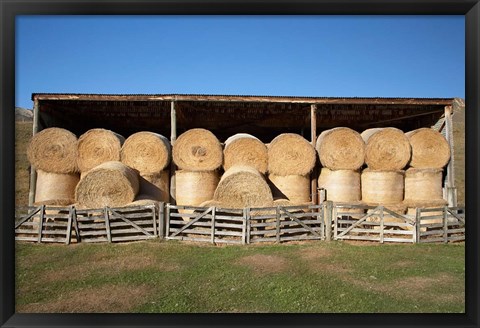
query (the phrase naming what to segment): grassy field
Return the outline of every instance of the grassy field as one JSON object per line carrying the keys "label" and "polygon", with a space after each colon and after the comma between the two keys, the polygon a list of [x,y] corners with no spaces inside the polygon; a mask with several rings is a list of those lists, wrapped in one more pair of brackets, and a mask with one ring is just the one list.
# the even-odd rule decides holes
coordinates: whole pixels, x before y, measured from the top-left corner
{"label": "grassy field", "polygon": [[457,313],[465,311],[465,287],[464,246],[460,244],[438,245],[383,245],[360,243],[331,242],[254,246],[227,246],[223,247],[173,242],[150,241],[127,244],[114,244],[43,245],[17,244],[16,289],[16,312],[125,312],[146,313],[221,312],[242,312],[367,313]]}
{"label": "grassy field", "polygon": [[[456,313],[465,311],[465,268],[463,244],[435,245],[380,245],[372,243],[323,242],[254,246],[232,246],[224,247],[159,240],[125,244],[101,244],[55,245],[16,243],[16,312],[134,312],[138,313],[209,312],[259,312],[354,313],[440,313]],[[26,159],[26,145],[32,130],[31,123],[16,123],[16,205],[28,204],[29,166]],[[454,122],[456,165],[459,201],[463,203],[464,163],[464,139],[461,123]]]}

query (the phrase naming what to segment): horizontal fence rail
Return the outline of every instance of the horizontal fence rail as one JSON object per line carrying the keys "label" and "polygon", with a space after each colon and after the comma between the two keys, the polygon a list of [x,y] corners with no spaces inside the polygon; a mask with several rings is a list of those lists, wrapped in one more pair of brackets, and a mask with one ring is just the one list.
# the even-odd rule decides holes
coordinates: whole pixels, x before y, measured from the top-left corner
{"label": "horizontal fence rail", "polygon": [[170,240],[180,240],[218,244],[237,244],[241,245],[268,242],[278,243],[292,241],[317,240],[357,240],[384,243],[388,242],[403,243],[443,243],[465,241],[465,208],[459,207],[418,208],[414,214],[403,214],[388,206],[376,206],[358,205],[326,201],[319,205],[283,206],[236,209],[213,207],[183,206],[160,203],[138,206],[132,206],[115,208],[107,207],[95,209],[78,209],[73,206],[65,207],[51,206],[17,207],[15,217],[15,239],[19,241],[57,243],[68,244],[72,243],[125,242],[159,238]]}

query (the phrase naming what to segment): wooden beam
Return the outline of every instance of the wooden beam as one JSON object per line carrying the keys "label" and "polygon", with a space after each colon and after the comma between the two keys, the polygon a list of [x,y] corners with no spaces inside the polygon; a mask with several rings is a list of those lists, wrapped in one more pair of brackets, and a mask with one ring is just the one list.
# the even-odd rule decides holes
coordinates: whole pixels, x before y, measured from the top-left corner
{"label": "wooden beam", "polygon": [[446,138],[448,142],[451,151],[451,155],[450,160],[447,165],[446,184],[445,189],[446,187],[447,200],[449,206],[457,206],[457,202],[455,190],[455,183],[454,160],[454,145],[453,136],[452,113],[452,106],[445,106],[445,126]]}
{"label": "wooden beam", "polygon": [[[317,110],[317,105],[313,103],[310,107],[311,135],[311,144],[315,149],[317,136],[316,132],[317,128],[316,114]],[[313,171],[312,171],[310,175],[311,185],[311,200],[314,205],[318,204],[317,189],[317,168],[315,164],[315,167]]]}
{"label": "wooden beam", "polygon": [[[29,194],[29,198],[28,202],[29,206],[32,206],[35,200],[36,189],[37,177],[37,173],[34,167],[30,165],[30,173]],[[33,127],[32,136],[33,136],[38,132],[39,120],[39,102],[36,98],[34,101],[33,112]]]}
{"label": "wooden beam", "polygon": [[[176,166],[173,160],[173,155],[172,157],[170,167],[170,203],[174,205],[176,205]],[[172,146],[172,152],[173,150],[173,146],[175,142],[177,137],[177,133],[176,114],[175,101],[171,101],[171,108],[170,115],[171,123],[171,127],[170,142]]]}

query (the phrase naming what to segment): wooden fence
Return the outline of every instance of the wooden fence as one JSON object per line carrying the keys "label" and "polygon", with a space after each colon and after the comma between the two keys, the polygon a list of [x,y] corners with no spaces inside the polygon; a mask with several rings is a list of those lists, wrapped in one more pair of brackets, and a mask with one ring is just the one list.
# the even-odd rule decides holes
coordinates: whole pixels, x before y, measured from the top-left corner
{"label": "wooden fence", "polygon": [[279,242],[297,240],[309,240],[313,239],[320,240],[324,239],[324,230],[323,213],[320,206],[311,205],[299,206],[233,209],[211,207],[207,208],[200,207],[178,206],[167,204],[166,209],[167,218],[166,239],[174,239],[214,243],[245,244],[264,242]]}
{"label": "wooden fence", "polygon": [[386,206],[379,206],[353,205],[337,203],[333,205],[333,235],[335,240],[357,240],[376,241],[381,243],[388,242],[410,243],[447,242],[465,241],[465,219],[464,208],[456,207],[445,207],[429,209],[417,208],[415,215],[409,215],[399,214]]}
{"label": "wooden fence", "polygon": [[456,242],[465,240],[465,209],[460,207],[442,207],[430,209],[417,209],[414,215],[399,214],[387,206],[371,206],[328,202],[319,205],[283,206],[260,208],[228,209],[224,208],[179,206],[161,203],[149,205],[117,208],[79,209],[72,207],[43,206],[31,207],[20,207],[16,209],[15,239],[20,241],[62,243],[66,244],[82,242],[92,243],[99,242],[116,242],[135,241],[156,238],[174,239],[217,244],[252,244],[266,242],[277,242],[312,240],[363,240],[383,243],[388,242],[413,243]]}
{"label": "wooden fence", "polygon": [[15,239],[21,241],[28,241],[62,243],[69,244],[73,242],[110,242],[133,241],[157,238],[162,231],[162,225],[164,221],[163,204],[159,205],[152,204],[141,206],[114,208],[107,207],[100,209],[77,209],[73,206],[67,207],[48,206],[28,207],[16,208]]}

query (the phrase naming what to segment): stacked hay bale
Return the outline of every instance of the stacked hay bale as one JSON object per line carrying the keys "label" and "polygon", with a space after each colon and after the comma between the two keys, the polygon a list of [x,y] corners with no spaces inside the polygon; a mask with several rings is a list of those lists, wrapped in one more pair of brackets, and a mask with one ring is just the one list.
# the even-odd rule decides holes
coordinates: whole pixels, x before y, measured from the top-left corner
{"label": "stacked hay bale", "polygon": [[263,175],[257,170],[250,166],[235,165],[230,168],[223,174],[213,195],[213,201],[225,208],[263,207],[272,205],[273,201],[272,193]]}
{"label": "stacked hay bale", "polygon": [[121,149],[120,154],[121,162],[128,166],[137,170],[140,176],[139,178],[140,186],[138,200],[145,200],[149,199],[155,201],[168,202],[169,198],[169,172],[168,168],[171,158],[171,148],[170,143],[167,138],[159,134],[147,131],[142,131],[130,135],[125,141]]}
{"label": "stacked hay bale", "polygon": [[[410,163],[410,168],[407,169],[405,177],[405,203],[408,207],[407,214],[415,216],[416,208],[435,208],[442,207],[448,203],[443,198],[442,186],[443,176],[443,169],[449,161],[451,154],[449,144],[442,134],[430,128],[421,128],[406,133],[412,148],[412,157]],[[434,219],[432,220],[422,220],[422,223],[441,223],[443,219]],[[441,212],[429,212],[425,214],[430,216],[443,214]]]}
{"label": "stacked hay bale", "polygon": [[204,202],[212,199],[219,180],[218,168],[222,165],[223,159],[223,153],[221,144],[214,134],[207,130],[198,128],[189,130],[180,135],[173,145],[173,160],[179,169],[175,172],[176,184],[176,205],[198,206]]}
{"label": "stacked hay bale", "polygon": [[89,130],[80,136],[78,140],[78,157],[77,159],[78,167],[81,173],[81,178],[91,169],[105,162],[112,161],[120,161],[120,153],[122,145],[125,141],[124,137],[112,131],[105,129],[98,128]]}
{"label": "stacked hay bale", "polygon": [[75,192],[75,200],[79,208],[101,208],[106,206],[113,207],[119,207],[133,202],[139,191],[139,178],[138,171],[129,167],[118,161],[107,161],[87,171],[77,185]]}
{"label": "stacked hay bale", "polygon": [[315,148],[304,138],[298,134],[286,133],[278,136],[272,140],[268,147],[268,180],[272,190],[274,199],[286,199],[295,204],[302,204],[311,202],[310,193],[310,173],[314,168],[316,161],[316,155]]}
{"label": "stacked hay bale", "polygon": [[57,205],[62,206],[74,204],[75,192],[75,188],[79,180],[77,161],[77,138],[74,134],[67,130],[59,128],[47,128],[34,135],[30,141],[27,150],[27,156],[30,163],[37,172],[36,190],[34,202],[34,205]]}
{"label": "stacked hay bale", "polygon": [[267,171],[268,157],[267,148],[264,143],[257,138],[249,134],[239,133],[230,137],[225,141],[223,155],[224,160],[223,167],[225,171],[235,165],[251,166],[264,175]]}
{"label": "stacked hay bale", "polygon": [[[365,162],[368,168],[364,169],[361,176],[362,190],[362,200],[365,204],[373,206],[382,205],[399,214],[405,214],[406,208],[403,203],[404,195],[404,179],[405,171],[403,170],[410,160],[411,156],[411,149],[409,141],[404,132],[396,128],[390,127],[384,128],[366,129],[361,135],[366,144],[365,158]],[[396,218],[386,218],[385,222],[401,222]],[[376,221],[379,217],[371,217],[370,221]]]}
{"label": "stacked hay bale", "polygon": [[[318,181],[318,187],[326,189],[326,200],[337,202],[343,202],[351,204],[360,204],[361,197],[360,176],[359,169],[364,165],[365,149],[365,144],[359,133],[347,127],[340,127],[321,132],[316,142],[316,147],[322,166]],[[362,209],[353,209],[348,212],[357,213],[363,213]]]}

